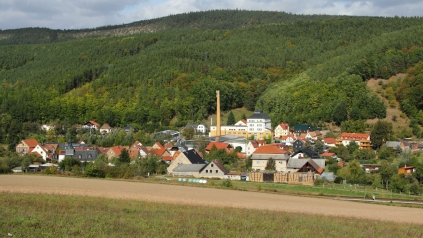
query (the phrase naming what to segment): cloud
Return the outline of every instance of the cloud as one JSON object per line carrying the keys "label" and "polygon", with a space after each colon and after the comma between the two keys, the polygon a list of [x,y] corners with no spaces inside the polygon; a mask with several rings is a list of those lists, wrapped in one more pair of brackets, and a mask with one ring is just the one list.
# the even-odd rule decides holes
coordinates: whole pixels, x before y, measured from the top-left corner
{"label": "cloud", "polygon": [[176,14],[195,11],[204,11],[214,9],[233,9],[281,11],[299,14],[355,15],[364,16],[419,16],[423,10],[423,0],[369,0],[365,1],[351,0],[254,0],[118,0],[42,0],[0,0],[0,29],[10,29],[28,27],[46,27],[54,29],[71,29],[90,28],[107,25],[113,25],[161,17]]}

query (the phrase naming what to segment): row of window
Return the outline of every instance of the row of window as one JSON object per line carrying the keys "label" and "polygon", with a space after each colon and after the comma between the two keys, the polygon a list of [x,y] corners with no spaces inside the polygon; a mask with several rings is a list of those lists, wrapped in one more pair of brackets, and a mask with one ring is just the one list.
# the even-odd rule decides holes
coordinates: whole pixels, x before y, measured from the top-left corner
{"label": "row of window", "polygon": [[[206,173],[213,173],[213,170],[206,170]],[[215,170],[215,173],[218,173],[218,170]]]}

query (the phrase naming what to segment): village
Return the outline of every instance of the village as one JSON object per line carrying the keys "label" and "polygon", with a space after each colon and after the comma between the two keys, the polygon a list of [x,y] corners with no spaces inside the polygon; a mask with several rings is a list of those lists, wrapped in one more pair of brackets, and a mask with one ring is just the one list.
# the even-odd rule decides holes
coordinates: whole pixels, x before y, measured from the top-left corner
{"label": "village", "polygon": [[[40,143],[34,138],[22,140],[16,147],[16,152],[21,156],[29,154],[37,158],[37,161],[25,167],[14,167],[12,172],[33,172],[42,171],[51,167],[55,168],[67,158],[73,158],[83,163],[94,162],[100,156],[107,159],[107,166],[115,166],[113,161],[122,156],[123,151],[128,154],[131,163],[154,156],[160,159],[165,169],[160,172],[174,177],[239,180],[309,185],[314,185],[315,179],[323,179],[331,182],[335,181],[337,169],[333,171],[329,165],[336,165],[339,169],[348,166],[345,159],[333,152],[332,148],[345,147],[353,147],[360,151],[372,151],[371,138],[370,132],[363,133],[343,132],[337,137],[326,137],[334,134],[329,131],[311,127],[306,124],[299,124],[291,127],[286,123],[280,123],[272,130],[271,118],[260,110],[256,110],[252,115],[231,125],[220,125],[220,110],[219,93],[217,90],[217,122],[208,129],[205,123],[188,123],[181,131],[167,130],[156,133],[170,139],[163,144],[156,142],[151,146],[146,146],[135,140],[131,146],[124,146],[120,145],[109,147],[101,147],[87,144],[83,141],[59,143],[47,142]],[[423,148],[422,143],[400,140],[385,142],[385,147],[395,151],[415,151]],[[218,156],[208,161],[203,158],[215,150],[224,151],[228,154],[234,154],[242,166],[232,166],[224,162]],[[101,125],[94,121],[88,121],[80,127],[101,135],[111,133],[114,129],[107,124]],[[206,142],[205,147],[201,152],[195,144],[195,140],[188,140],[182,136],[182,131],[191,129]],[[365,174],[376,173],[380,170],[381,164],[375,163],[359,164]],[[398,169],[398,174],[412,174],[416,169],[412,166],[405,165]],[[50,130],[49,125],[42,125],[45,130]],[[124,128],[127,133],[134,128]]]}

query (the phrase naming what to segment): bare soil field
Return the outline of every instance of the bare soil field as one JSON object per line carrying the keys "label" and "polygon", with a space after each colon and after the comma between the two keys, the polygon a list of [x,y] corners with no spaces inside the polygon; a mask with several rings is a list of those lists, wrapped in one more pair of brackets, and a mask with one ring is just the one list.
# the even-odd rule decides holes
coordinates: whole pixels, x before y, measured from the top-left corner
{"label": "bare soil field", "polygon": [[0,175],[0,192],[29,193],[37,193],[84,196],[101,197],[117,199],[124,199],[173,204],[184,204],[205,206],[228,207],[268,210],[319,215],[369,219],[383,221],[391,221],[401,223],[423,224],[422,209],[378,205],[319,198],[302,197],[264,193],[239,191],[232,190],[194,187],[125,181],[119,181],[81,178],[26,175]]}

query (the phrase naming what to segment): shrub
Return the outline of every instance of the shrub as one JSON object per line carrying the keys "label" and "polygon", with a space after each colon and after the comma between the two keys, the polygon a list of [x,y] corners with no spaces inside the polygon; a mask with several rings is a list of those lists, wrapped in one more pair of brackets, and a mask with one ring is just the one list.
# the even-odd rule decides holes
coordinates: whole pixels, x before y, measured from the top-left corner
{"label": "shrub", "polygon": [[337,176],[334,181],[334,183],[340,184],[343,183],[344,178],[343,178],[339,176]]}
{"label": "shrub", "polygon": [[233,188],[233,185],[231,180],[227,179],[226,179],[221,182],[221,186],[227,188]]}

